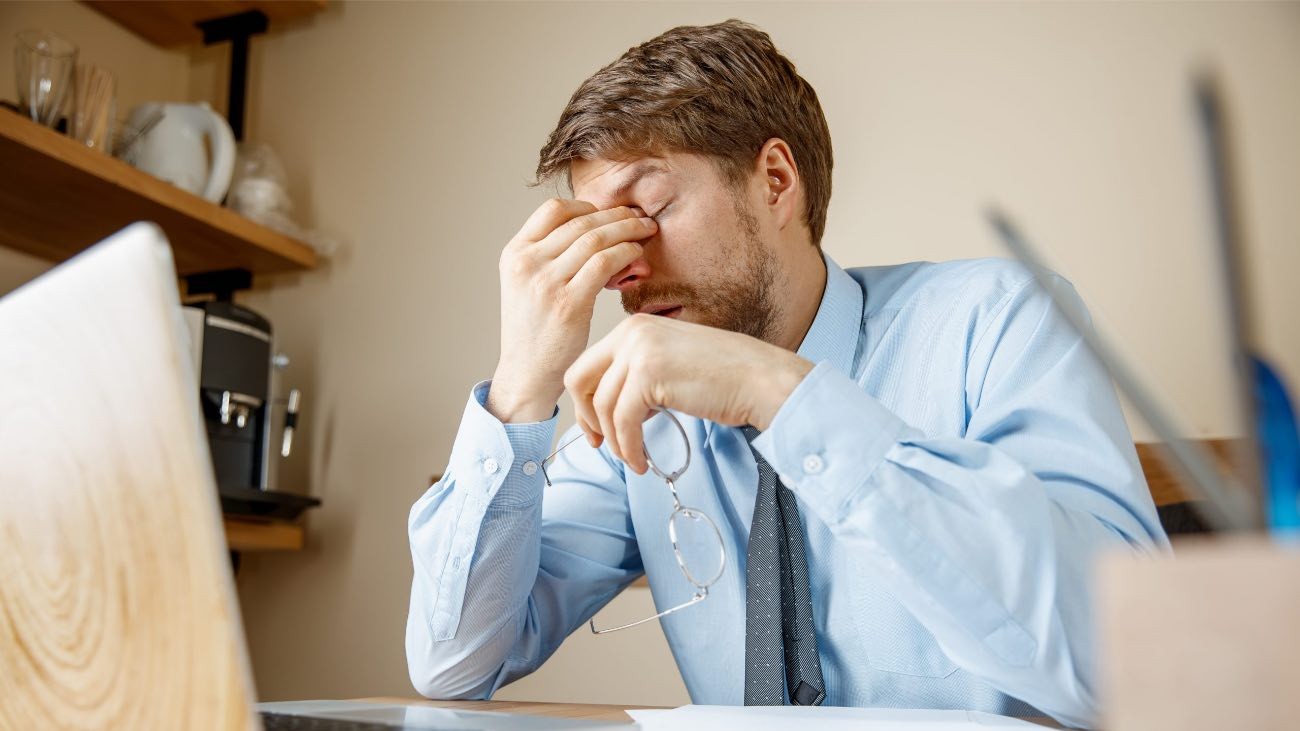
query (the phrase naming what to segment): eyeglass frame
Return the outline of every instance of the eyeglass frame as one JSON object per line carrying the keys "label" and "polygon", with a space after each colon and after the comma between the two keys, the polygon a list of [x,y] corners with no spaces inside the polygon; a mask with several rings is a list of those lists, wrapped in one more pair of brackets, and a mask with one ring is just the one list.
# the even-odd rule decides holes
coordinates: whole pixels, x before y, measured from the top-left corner
{"label": "eyeglass frame", "polygon": [[[669,410],[658,408],[660,412],[669,418],[682,438],[686,453],[683,465],[675,471],[665,472],[657,465],[643,441],[642,448],[649,469],[668,485],[673,501],[673,509],[668,518],[669,537],[678,566],[684,578],[694,589],[692,599],[644,619],[614,627],[599,629],[596,625],[594,616],[588,621],[592,634],[601,635],[637,626],[663,617],[698,603],[707,598],[709,588],[720,579],[726,568],[726,549],[720,530],[712,518],[699,509],[685,506],[680,501],[675,483],[689,468],[691,460],[691,450],[689,438],[679,420]],[[714,576],[706,581],[700,581],[687,567],[678,542],[676,519],[679,514],[691,520],[702,519],[712,530],[716,538],[720,557],[719,566]],[[558,447],[540,463],[545,483],[549,488],[552,484],[546,469],[546,463],[551,461],[564,449],[582,437],[581,432]]]}

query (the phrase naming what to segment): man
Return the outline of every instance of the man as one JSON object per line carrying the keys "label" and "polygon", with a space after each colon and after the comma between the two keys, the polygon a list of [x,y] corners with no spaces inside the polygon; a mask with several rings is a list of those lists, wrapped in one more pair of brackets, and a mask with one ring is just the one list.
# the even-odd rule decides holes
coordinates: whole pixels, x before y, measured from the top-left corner
{"label": "man", "polygon": [[[693,462],[674,485],[678,497],[717,523],[729,562],[703,598],[660,619],[693,701],[714,704],[813,704],[977,709],[1088,724],[1096,711],[1096,672],[1087,575],[1094,556],[1105,547],[1155,548],[1166,544],[1112,386],[1074,332],[1022,268],[997,260],[842,269],[819,250],[831,188],[831,144],[816,93],[763,32],[732,20],[713,26],[676,28],[626,53],[579,86],[540,155],[539,180],[566,174],[575,199],[548,201],[530,217],[502,253],[502,353],[494,376],[473,389],[445,476],[414,505],[408,524],[415,570],[406,642],[411,681],[428,697],[481,698],[535,669],[618,592],[644,573],[661,612],[689,601],[696,589],[684,579],[666,529],[674,498],[644,456],[672,452],[676,432],[655,409],[668,409],[684,427]],[[585,353],[595,297],[602,286],[619,290],[628,318]],[[567,387],[586,438],[543,466],[554,439],[556,403]]]}

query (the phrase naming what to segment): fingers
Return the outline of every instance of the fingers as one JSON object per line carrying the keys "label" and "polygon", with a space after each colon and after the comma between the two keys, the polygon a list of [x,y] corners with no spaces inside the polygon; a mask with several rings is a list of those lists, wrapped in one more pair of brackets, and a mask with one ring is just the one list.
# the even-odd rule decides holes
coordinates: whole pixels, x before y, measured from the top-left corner
{"label": "fingers", "polygon": [[[606,444],[615,458],[622,461],[637,474],[644,474],[649,467],[644,454],[642,423],[653,413],[653,409],[646,403],[641,389],[633,383],[627,359],[615,357],[602,373],[595,388],[570,388],[570,394],[573,399],[578,422],[584,430],[594,434],[595,439]],[[592,376],[587,376],[583,383],[590,383]]]}
{"label": "fingers", "polygon": [[639,210],[624,206],[586,212],[563,221],[552,230],[545,233],[532,246],[541,257],[555,258],[568,249],[581,237],[591,231],[624,220],[634,220],[644,216]]}
{"label": "fingers", "polygon": [[583,201],[553,198],[540,205],[527,220],[516,237],[528,241],[540,241],[563,224],[577,217],[587,215],[598,211],[593,204]]}
{"label": "fingers", "polygon": [[638,242],[621,242],[592,256],[577,273],[573,275],[568,284],[569,290],[584,301],[589,300],[593,301],[612,277],[637,260],[643,253],[643,245]]}
{"label": "fingers", "polygon": [[[621,219],[592,228],[581,234],[557,256],[554,263],[555,271],[554,275],[563,281],[569,281],[597,255],[623,242],[633,242],[648,238],[657,232],[657,225],[654,220],[647,217],[631,217]],[[604,271],[608,262],[598,262],[598,267]],[[614,269],[609,275],[611,276],[619,270]]]}
{"label": "fingers", "polygon": [[576,420],[582,429],[587,433],[592,446],[599,446],[605,433],[602,429],[593,404],[594,396],[603,376],[613,361],[611,341],[616,335],[612,333],[579,356],[566,372],[564,378],[564,384],[574,404]]}
{"label": "fingers", "polygon": [[632,366],[633,361],[624,351],[623,342],[624,330],[617,329],[578,358],[566,373],[565,385],[573,401],[577,420],[580,426],[588,435],[591,446],[607,445],[613,455],[638,474],[644,474],[649,469],[643,446],[643,423],[653,412],[652,406],[645,401],[645,393]]}
{"label": "fingers", "polygon": [[[611,445],[618,444],[622,460],[637,474],[645,474],[648,468],[644,448],[643,423],[654,412],[645,401],[643,390],[635,383],[635,378],[625,377],[621,382],[619,392],[611,414],[607,418],[612,424],[614,431],[610,437]],[[598,404],[598,414],[602,414]]]}
{"label": "fingers", "polygon": [[517,273],[515,278],[543,276],[548,288],[569,286],[576,280],[573,293],[582,301],[593,300],[608,279],[640,258],[642,251],[639,241],[654,235],[658,229],[657,223],[638,208],[625,206],[597,211],[591,203],[556,198],[548,201],[538,208],[504,252],[502,265]]}
{"label": "fingers", "polygon": [[622,451],[612,413],[627,378],[628,370],[624,360],[616,358],[602,376],[596,389],[588,403],[606,443],[616,458],[628,462]]}

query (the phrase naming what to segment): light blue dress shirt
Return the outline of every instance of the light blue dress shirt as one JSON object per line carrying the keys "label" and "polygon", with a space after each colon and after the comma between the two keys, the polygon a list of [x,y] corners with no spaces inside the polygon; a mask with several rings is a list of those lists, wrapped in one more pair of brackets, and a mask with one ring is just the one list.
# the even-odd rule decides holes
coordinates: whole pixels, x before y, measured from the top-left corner
{"label": "light blue dress shirt", "polygon": [[[1016,715],[1045,713],[1071,725],[1091,724],[1097,705],[1097,672],[1089,571],[1099,551],[1118,546],[1149,552],[1167,546],[1112,384],[1081,340],[1021,266],[995,259],[842,269],[828,258],[823,300],[798,354],[816,364],[754,444],[799,499],[827,705],[969,709]],[[556,421],[505,426],[483,408],[490,383],[474,387],[444,477],[414,504],[408,523],[415,571],[405,645],[414,687],[431,698],[482,698],[539,667],[569,635],[643,573],[660,610],[684,602],[692,593],[678,568],[665,529],[672,501],[662,479],[633,474],[607,452],[578,441],[547,467],[554,485],[546,488],[538,464],[551,450]],[[677,486],[683,503],[703,510],[719,524],[730,564],[704,601],[660,621],[694,703],[743,704],[746,548],[758,481],[755,460],[741,430],[679,414],[696,458]],[[645,424],[651,454],[680,440],[670,422],[658,417]]]}

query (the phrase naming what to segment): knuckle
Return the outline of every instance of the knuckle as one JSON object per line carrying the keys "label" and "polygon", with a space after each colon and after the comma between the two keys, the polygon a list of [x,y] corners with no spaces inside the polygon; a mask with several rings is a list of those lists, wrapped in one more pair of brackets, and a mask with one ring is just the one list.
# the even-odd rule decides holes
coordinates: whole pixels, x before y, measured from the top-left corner
{"label": "knuckle", "polygon": [[654,316],[644,313],[636,313],[625,320],[625,326],[631,336],[638,338],[644,338],[654,323]]}
{"label": "knuckle", "polygon": [[603,249],[592,256],[601,269],[608,269],[621,268],[625,263],[621,256],[622,252],[619,247],[612,247]]}
{"label": "knuckle", "polygon": [[634,417],[631,408],[619,408],[614,411],[613,418],[615,425],[619,428],[620,432],[630,437],[635,436],[637,421]]}
{"label": "knuckle", "polygon": [[562,214],[566,208],[566,204],[563,198],[553,197],[546,200],[539,208],[548,216],[554,216]]}
{"label": "knuckle", "polygon": [[597,404],[601,409],[601,411],[607,414],[613,414],[618,402],[620,394],[622,390],[622,384],[618,384],[617,388],[611,387],[612,385],[608,379],[612,370],[607,370],[602,375],[602,382],[593,395],[593,403]]}
{"label": "knuckle", "polygon": [[534,263],[531,258],[525,252],[519,251],[515,251],[503,255],[500,263],[501,271],[510,276],[519,279],[527,278],[531,275],[534,269]]}
{"label": "knuckle", "polygon": [[586,251],[594,254],[596,252],[605,248],[609,240],[609,233],[603,229],[591,229],[582,234],[579,238],[576,243]]}
{"label": "knuckle", "polygon": [[508,248],[504,250],[499,258],[498,267],[501,273],[506,274],[510,274],[516,271],[518,255],[517,252]]}
{"label": "knuckle", "polygon": [[596,223],[592,220],[590,216],[579,216],[568,221],[561,227],[562,235],[571,239],[577,239],[591,231],[596,227]]}
{"label": "knuckle", "polygon": [[627,332],[625,337],[628,347],[640,355],[634,364],[642,368],[652,364],[659,350],[656,345],[659,335],[654,316],[639,313],[627,319]]}

